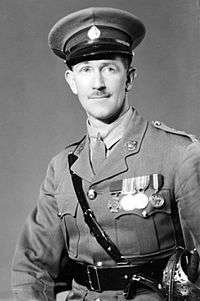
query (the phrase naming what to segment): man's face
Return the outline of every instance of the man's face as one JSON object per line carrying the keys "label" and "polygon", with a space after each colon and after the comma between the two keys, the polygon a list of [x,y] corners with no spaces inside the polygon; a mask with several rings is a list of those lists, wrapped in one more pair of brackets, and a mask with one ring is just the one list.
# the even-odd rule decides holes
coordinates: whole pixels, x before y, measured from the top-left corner
{"label": "man's face", "polygon": [[85,110],[89,118],[97,119],[105,122],[107,121],[122,110],[125,104],[126,100],[125,94],[125,90],[127,83],[127,69],[125,65],[120,57],[116,57],[115,59],[104,59],[87,61],[81,62],[73,66],[72,71],[68,70],[66,73],[66,79],[70,86],[73,92],[77,95],[82,106]]}

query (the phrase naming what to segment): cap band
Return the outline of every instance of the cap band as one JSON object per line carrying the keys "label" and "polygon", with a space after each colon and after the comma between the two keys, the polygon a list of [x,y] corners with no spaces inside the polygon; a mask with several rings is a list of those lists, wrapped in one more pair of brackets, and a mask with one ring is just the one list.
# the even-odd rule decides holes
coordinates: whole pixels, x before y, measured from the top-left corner
{"label": "cap band", "polygon": [[[91,39],[90,36],[91,31],[94,27],[94,26],[87,28],[86,28],[82,30],[75,34],[66,41],[64,46],[63,53],[72,52],[72,49],[74,49],[74,46],[77,46],[83,43],[90,44],[94,43],[98,41],[109,40],[116,43],[124,44],[129,47],[131,47],[131,38],[125,32],[121,31],[118,29],[102,26],[95,26],[96,29],[100,32],[99,36],[96,38]],[[89,37],[88,34],[88,32],[89,33]]]}
{"label": "cap band", "polygon": [[66,59],[67,66],[73,65],[81,61],[87,60],[90,59],[104,58],[110,57],[114,55],[128,56],[132,56],[132,52],[131,48],[118,41],[111,39],[102,39],[100,40],[101,41],[97,40],[94,42],[85,42],[75,46],[71,48],[71,53],[69,50],[66,54],[65,60]]}

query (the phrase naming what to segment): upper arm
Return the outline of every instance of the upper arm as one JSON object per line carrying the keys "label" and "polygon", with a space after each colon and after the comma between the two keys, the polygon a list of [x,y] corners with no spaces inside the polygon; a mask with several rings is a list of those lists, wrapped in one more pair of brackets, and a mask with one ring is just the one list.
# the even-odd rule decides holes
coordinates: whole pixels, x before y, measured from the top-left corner
{"label": "upper arm", "polygon": [[175,196],[177,201],[181,220],[183,225],[185,225],[187,229],[194,237],[196,244],[200,246],[200,143],[196,142],[189,145],[186,149],[180,161],[176,172],[175,179]]}
{"label": "upper arm", "polygon": [[59,270],[65,246],[63,234],[60,225],[60,220],[57,215],[58,210],[55,195],[56,184],[54,163],[52,161],[48,167],[46,176],[41,186],[40,193],[35,207],[31,214],[28,217],[18,240],[15,254],[12,266],[12,285],[15,291],[25,294],[24,291],[30,290],[36,292],[42,292],[48,296],[48,300],[52,300],[50,296],[54,294],[55,279],[59,276]]}

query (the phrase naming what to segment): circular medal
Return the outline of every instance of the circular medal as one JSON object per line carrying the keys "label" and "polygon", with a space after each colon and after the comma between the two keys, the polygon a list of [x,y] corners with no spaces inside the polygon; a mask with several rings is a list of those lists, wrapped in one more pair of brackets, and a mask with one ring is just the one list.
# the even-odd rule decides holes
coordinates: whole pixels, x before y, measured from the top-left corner
{"label": "circular medal", "polygon": [[137,209],[142,209],[146,207],[148,203],[148,197],[143,192],[139,192],[139,193],[132,195],[133,194],[128,194],[123,197],[120,202],[121,207],[126,211]]}
{"label": "circular medal", "polygon": [[126,194],[128,195],[123,196],[121,200],[120,199],[120,204],[123,210],[127,211],[135,209],[134,199],[134,195],[130,194]]}
{"label": "circular medal", "polygon": [[143,209],[147,206],[148,202],[148,198],[146,194],[142,192],[137,192],[139,193],[135,194],[135,208],[138,209]]}
{"label": "circular medal", "polygon": [[165,202],[163,197],[159,194],[155,193],[153,193],[149,198],[149,202],[151,203],[154,208],[160,208],[164,205],[164,201]]}

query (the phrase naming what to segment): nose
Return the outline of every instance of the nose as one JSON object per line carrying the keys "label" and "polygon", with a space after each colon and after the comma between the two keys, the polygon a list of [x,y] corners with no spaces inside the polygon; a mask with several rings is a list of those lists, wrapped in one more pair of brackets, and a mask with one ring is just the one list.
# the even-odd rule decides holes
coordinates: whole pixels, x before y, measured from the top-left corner
{"label": "nose", "polygon": [[105,88],[105,83],[104,79],[100,70],[96,70],[94,74],[93,81],[93,89],[100,90],[106,89]]}

